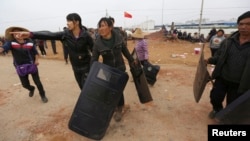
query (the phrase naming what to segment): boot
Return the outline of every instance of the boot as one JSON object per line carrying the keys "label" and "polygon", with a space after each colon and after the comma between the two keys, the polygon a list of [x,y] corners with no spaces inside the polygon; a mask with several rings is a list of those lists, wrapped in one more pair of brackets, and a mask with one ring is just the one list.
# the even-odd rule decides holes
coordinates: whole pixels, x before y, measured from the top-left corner
{"label": "boot", "polygon": [[29,93],[29,97],[33,97],[35,89],[35,87],[33,86],[31,86],[32,88]]}

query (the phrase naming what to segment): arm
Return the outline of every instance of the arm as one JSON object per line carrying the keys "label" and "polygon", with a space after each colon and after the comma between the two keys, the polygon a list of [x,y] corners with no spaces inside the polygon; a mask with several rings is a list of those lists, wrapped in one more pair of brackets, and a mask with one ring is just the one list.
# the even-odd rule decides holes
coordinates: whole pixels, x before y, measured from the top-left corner
{"label": "arm", "polygon": [[43,31],[38,31],[36,32],[30,32],[30,37],[34,39],[50,40],[61,40],[63,35],[64,35],[64,32],[57,32]]}
{"label": "arm", "polygon": [[0,47],[0,52],[1,54],[4,50],[3,47]]}
{"label": "arm", "polygon": [[222,56],[222,54],[225,58],[227,48],[228,48],[226,40],[223,40],[221,44],[220,45],[220,46],[218,50],[213,57],[208,58],[207,61],[208,64],[212,64],[216,65],[218,61],[219,58],[222,58],[219,56]]}
{"label": "arm", "polygon": [[144,52],[144,59],[147,60],[148,60],[148,45],[146,41],[146,40],[143,39],[142,43],[142,47]]}
{"label": "arm", "polygon": [[88,42],[89,46],[89,49],[92,53],[94,44],[92,37],[90,35],[88,36],[87,37]]}
{"label": "arm", "polygon": [[0,53],[4,52],[8,52],[6,51],[10,50],[11,46],[11,42],[9,41],[7,41],[7,43],[6,41],[2,47],[0,47]]}
{"label": "arm", "polygon": [[214,35],[209,41],[209,45],[210,49],[212,45],[212,41],[214,37]]}
{"label": "arm", "polygon": [[96,45],[94,45],[92,52],[92,54],[90,64],[92,65],[94,61],[98,61],[100,53],[99,52]]}
{"label": "arm", "polygon": [[39,58],[38,53],[36,56],[35,54],[35,59],[34,64],[39,65],[38,58]]}
{"label": "arm", "polygon": [[35,42],[31,50],[32,54],[36,55],[35,56],[34,60],[34,64],[39,65],[38,58],[39,58],[38,53],[36,47],[36,45]]}
{"label": "arm", "polygon": [[29,38],[36,39],[51,40],[61,40],[64,33],[63,31],[61,32],[56,32],[44,31],[30,32],[26,32],[20,31],[22,32],[10,32],[10,34],[12,34],[16,33],[19,38],[24,38],[22,39]]}
{"label": "arm", "polygon": [[124,43],[122,46],[122,52],[123,54],[129,62],[130,63],[134,62],[134,59],[130,53],[126,45]]}

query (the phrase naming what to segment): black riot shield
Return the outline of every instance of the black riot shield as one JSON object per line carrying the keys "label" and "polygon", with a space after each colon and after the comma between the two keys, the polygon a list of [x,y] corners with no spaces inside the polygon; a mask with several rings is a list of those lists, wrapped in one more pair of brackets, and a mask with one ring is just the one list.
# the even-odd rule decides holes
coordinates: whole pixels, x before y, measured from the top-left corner
{"label": "black riot shield", "polygon": [[250,124],[250,109],[249,111],[250,103],[250,90],[249,90],[246,92],[238,98],[231,103],[229,104],[222,110],[216,114],[215,119],[220,122],[224,124]]}
{"label": "black riot shield", "polygon": [[203,49],[204,51],[204,44],[201,50],[201,54],[199,60],[199,62],[197,66],[195,77],[193,84],[193,90],[195,101],[198,103],[201,97],[208,82],[211,81],[213,83],[211,80],[211,76],[210,76],[208,71],[207,68],[207,67],[204,60],[204,54]]}
{"label": "black riot shield", "polygon": [[115,109],[122,95],[122,93],[127,83],[128,79],[128,74],[117,69],[95,61],[91,67],[90,72],[86,80],[75,107],[69,122],[69,128],[79,134],[92,139],[99,140],[103,138],[109,125],[111,119],[113,115]]}
{"label": "black riot shield", "polygon": [[149,89],[147,80],[146,79],[145,74],[140,63],[140,61],[139,61],[136,53],[135,50],[133,50],[132,55],[135,60],[137,60],[138,64],[134,66],[133,67],[130,63],[130,69],[134,82],[137,92],[139,99],[141,103],[145,103],[149,102],[153,100]]}

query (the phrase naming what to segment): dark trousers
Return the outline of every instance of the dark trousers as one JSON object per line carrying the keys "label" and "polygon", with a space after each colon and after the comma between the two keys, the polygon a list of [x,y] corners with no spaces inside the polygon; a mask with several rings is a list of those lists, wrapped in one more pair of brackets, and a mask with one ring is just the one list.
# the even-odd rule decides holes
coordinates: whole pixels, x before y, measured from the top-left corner
{"label": "dark trousers", "polygon": [[[39,73],[37,72],[38,73],[31,74],[33,80],[38,89],[40,96],[43,97],[45,96],[45,92],[42,84],[40,80]],[[21,82],[23,87],[28,90],[30,91],[34,89],[34,86],[30,85],[29,76],[30,75],[25,75],[27,76],[19,76]]]}
{"label": "dark trousers", "polygon": [[64,45],[63,48],[64,58],[67,63],[68,59],[69,54],[68,50]]}
{"label": "dark trousers", "polygon": [[240,96],[242,94],[237,93],[239,85],[238,83],[235,83],[227,81],[221,78],[219,78],[215,80],[214,85],[210,93],[210,102],[212,105],[214,110],[218,111],[222,109],[223,109],[223,103],[225,96],[226,98],[226,105],[230,104],[232,102]]}
{"label": "dark trousers", "polygon": [[42,55],[46,55],[46,51],[45,50],[44,45],[40,45],[38,46],[40,50]]}
{"label": "dark trousers", "polygon": [[90,64],[85,64],[84,67],[71,66],[73,67],[73,69],[74,75],[80,89],[82,90],[83,87],[85,82],[90,69]]}
{"label": "dark trousers", "polygon": [[213,57],[218,49],[214,48],[210,48],[211,53],[211,57],[212,55]]}
{"label": "dark trousers", "polygon": [[51,44],[53,53],[56,54],[57,54],[56,47],[56,41],[52,41],[51,39]]}

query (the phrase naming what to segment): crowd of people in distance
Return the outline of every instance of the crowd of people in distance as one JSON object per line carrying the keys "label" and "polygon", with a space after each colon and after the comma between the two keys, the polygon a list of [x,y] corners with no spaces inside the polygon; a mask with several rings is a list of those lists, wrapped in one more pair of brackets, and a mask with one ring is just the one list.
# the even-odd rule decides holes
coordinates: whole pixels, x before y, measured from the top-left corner
{"label": "crowd of people in distance", "polygon": [[181,32],[183,31],[179,30],[176,28],[172,30],[169,30],[169,31],[164,27],[163,29],[162,27],[163,34],[167,41],[168,40],[177,40],[179,39],[189,41],[194,43],[195,42],[202,42],[202,43],[206,42],[206,38],[205,38],[204,34],[200,34],[199,36],[198,32],[192,33],[194,34],[190,33],[186,32],[187,31]]}

